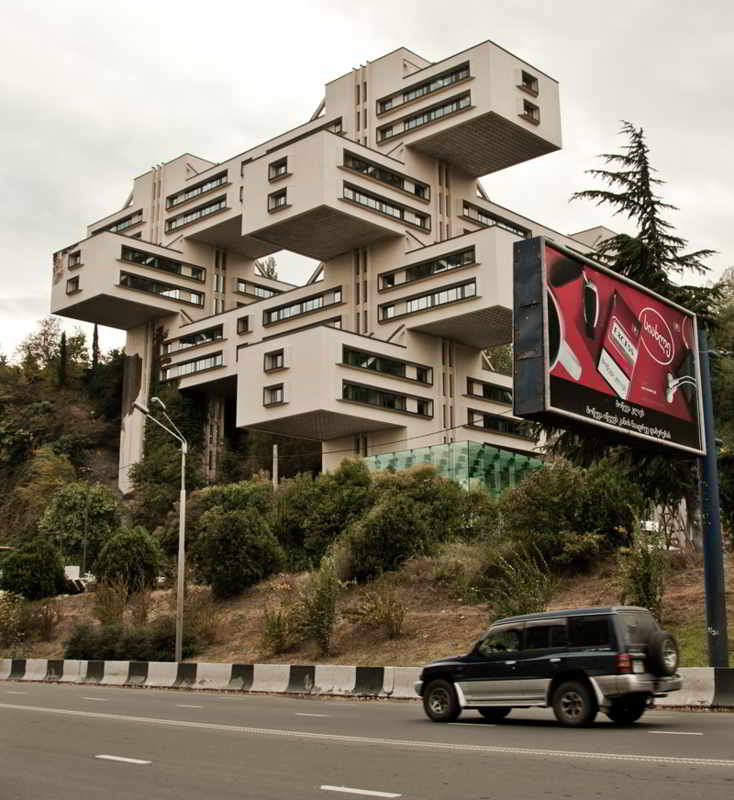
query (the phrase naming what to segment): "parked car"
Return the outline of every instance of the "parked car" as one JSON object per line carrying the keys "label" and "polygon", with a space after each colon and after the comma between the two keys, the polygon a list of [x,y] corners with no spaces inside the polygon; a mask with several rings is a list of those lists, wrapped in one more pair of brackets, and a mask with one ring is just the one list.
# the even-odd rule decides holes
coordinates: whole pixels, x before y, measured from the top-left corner
{"label": "parked car", "polygon": [[683,683],[677,672],[679,658],[676,640],[670,633],[663,631],[647,609],[629,606],[553,611],[497,620],[466,655],[434,661],[425,666],[415,687],[428,717],[435,722],[451,722],[465,709],[473,709],[489,720],[500,723],[514,707],[552,707],[558,721],[565,726],[582,726],[590,724],[600,710],[618,725],[635,723],[656,698],[680,689]]}

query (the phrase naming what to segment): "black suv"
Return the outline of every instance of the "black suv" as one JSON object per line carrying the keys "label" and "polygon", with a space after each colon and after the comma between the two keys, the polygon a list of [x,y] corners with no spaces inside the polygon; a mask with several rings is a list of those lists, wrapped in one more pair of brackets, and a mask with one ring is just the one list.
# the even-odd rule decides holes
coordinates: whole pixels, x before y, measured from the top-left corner
{"label": "black suv", "polygon": [[454,721],[464,709],[475,709],[485,718],[497,722],[505,718],[513,707],[552,706],[557,719],[562,725],[581,726],[591,724],[600,709],[616,724],[630,724],[638,720],[656,698],[680,689],[683,682],[676,673],[678,665],[678,649],[674,636],[662,630],[647,609],[629,606],[554,611],[501,619],[495,622],[467,655],[437,660],[426,665],[415,687],[428,717],[437,723]]}

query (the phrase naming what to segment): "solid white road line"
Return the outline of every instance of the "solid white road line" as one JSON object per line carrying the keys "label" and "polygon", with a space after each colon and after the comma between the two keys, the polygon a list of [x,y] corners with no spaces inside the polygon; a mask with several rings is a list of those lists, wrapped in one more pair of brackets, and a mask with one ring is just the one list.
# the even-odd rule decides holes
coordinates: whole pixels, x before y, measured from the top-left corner
{"label": "solid white road line", "polygon": [[672,735],[687,735],[704,736],[703,732],[694,732],[672,731],[664,731],[652,730],[647,732],[651,734]]}
{"label": "solid white road line", "polygon": [[295,712],[295,716],[306,717],[328,718],[331,715],[316,713],[309,713]]}
{"label": "solid white road line", "polygon": [[181,708],[197,709],[201,709],[204,707],[200,705],[199,705],[177,704],[176,707]]}
{"label": "solid white road line", "polygon": [[0,703],[0,709],[93,719],[152,725],[164,727],[215,731],[240,735],[255,735],[349,744],[394,747],[431,751],[472,753],[549,758],[558,758],[658,764],[673,766],[714,766],[734,769],[734,759],[654,755],[642,755],[627,753],[608,753],[502,746],[461,744],[455,743],[343,735],[338,734],[251,727],[150,717]]}
{"label": "solid white road line", "polygon": [[402,796],[401,794],[370,790],[346,787],[342,787],[326,785],[323,785],[319,788],[324,791],[336,792],[359,795],[386,798],[398,798]]}
{"label": "solid white road line", "polygon": [[6,693],[12,695],[27,695],[28,693],[29,692],[23,691],[17,691],[7,690]]}
{"label": "solid white road line", "polygon": [[85,696],[84,695],[81,699],[89,701],[106,702],[108,701],[108,699],[104,698]]}
{"label": "solid white road line", "polygon": [[127,763],[141,765],[148,765],[152,763],[151,761],[147,760],[136,759],[116,756],[112,755],[96,755],[95,757],[96,759]]}

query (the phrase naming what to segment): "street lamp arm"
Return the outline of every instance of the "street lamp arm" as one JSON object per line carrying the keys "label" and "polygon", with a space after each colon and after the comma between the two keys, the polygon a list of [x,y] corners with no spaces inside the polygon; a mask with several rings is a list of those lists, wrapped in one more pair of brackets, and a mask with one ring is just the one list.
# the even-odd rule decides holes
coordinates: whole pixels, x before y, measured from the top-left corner
{"label": "street lamp arm", "polygon": [[161,412],[167,421],[178,435],[182,444],[182,445],[186,444],[186,440],[184,436],[169,416],[165,411]]}
{"label": "street lamp arm", "polygon": [[180,442],[183,447],[186,443],[186,440],[180,434],[175,432],[161,422],[150,413],[145,416],[155,423],[164,430]]}

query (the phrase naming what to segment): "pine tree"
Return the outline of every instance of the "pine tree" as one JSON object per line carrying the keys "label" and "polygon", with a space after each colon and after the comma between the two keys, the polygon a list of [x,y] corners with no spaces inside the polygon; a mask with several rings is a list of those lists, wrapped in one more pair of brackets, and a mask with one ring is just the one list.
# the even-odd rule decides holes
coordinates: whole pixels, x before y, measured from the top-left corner
{"label": "pine tree", "polygon": [[65,386],[67,381],[67,361],[68,357],[67,350],[67,341],[65,331],[62,331],[59,344],[58,367],[57,380],[59,386]]}
{"label": "pine tree", "polygon": [[99,342],[98,329],[98,324],[95,322],[93,330],[92,353],[92,370],[96,370],[99,364],[100,358]]}
{"label": "pine tree", "polygon": [[[575,193],[571,199],[582,199],[612,207],[614,215],[623,215],[636,224],[638,231],[636,235],[619,234],[601,243],[594,255],[602,264],[699,314],[699,323],[709,328],[715,324],[720,289],[679,284],[675,281],[690,272],[700,276],[709,270],[703,261],[715,253],[711,249],[685,252],[688,242],[674,233],[674,227],[662,217],[663,212],[677,210],[675,206],[663,201],[656,190],[665,183],[655,176],[656,170],[652,167],[643,129],[623,120],[621,133],[629,138],[621,153],[601,155],[605,163],[618,169],[593,169],[586,172],[601,181],[609,188],[587,190]],[[578,466],[589,466],[604,458],[609,458],[620,471],[633,475],[639,482],[652,506],[675,508],[685,498],[688,511],[688,539],[700,544],[700,516],[697,461],[655,455],[646,447],[611,445],[606,437],[587,432],[582,435],[572,431],[546,426],[544,431],[550,443],[547,448],[551,454],[565,458]]]}

